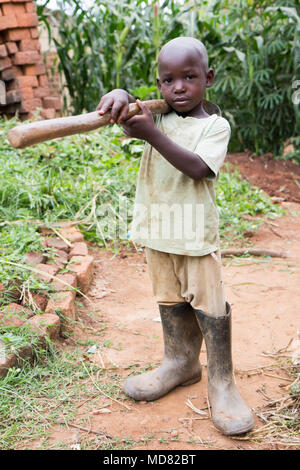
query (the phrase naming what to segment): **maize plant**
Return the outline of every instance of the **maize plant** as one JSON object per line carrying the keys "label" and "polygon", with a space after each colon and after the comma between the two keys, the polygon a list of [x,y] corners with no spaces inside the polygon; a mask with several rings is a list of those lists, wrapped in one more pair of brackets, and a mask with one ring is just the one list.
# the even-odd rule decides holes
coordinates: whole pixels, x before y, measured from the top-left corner
{"label": "maize plant", "polygon": [[[300,35],[300,14],[298,2],[294,0],[286,0],[283,7],[281,0],[235,0],[167,0],[163,1],[143,0],[95,0],[88,7],[83,0],[58,0],[58,9],[52,13],[52,21],[59,34],[55,42],[69,97],[68,112],[78,113],[94,110],[99,101],[100,96],[114,88],[124,88],[141,99],[159,97],[156,85],[158,51],[165,42],[180,35],[193,36],[203,41],[207,48],[211,67],[215,70],[215,84],[208,90],[207,97],[220,105],[224,116],[231,122],[232,132],[230,150],[242,151],[248,149],[257,153],[268,152],[280,153],[285,139],[300,137],[300,114],[298,101],[292,99],[299,79]],[[38,12],[40,19],[45,21],[51,33],[44,7],[40,5]]]}

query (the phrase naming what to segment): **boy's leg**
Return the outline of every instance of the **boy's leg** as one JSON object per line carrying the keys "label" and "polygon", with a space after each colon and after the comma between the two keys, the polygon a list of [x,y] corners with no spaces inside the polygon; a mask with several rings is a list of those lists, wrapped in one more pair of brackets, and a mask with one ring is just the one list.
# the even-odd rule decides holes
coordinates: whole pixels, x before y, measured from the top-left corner
{"label": "boy's leg", "polygon": [[[216,427],[226,435],[234,435],[244,433],[250,430],[254,424],[252,413],[241,397],[236,387],[233,371],[231,347],[231,309],[229,304],[224,302],[224,293],[221,270],[221,261],[218,252],[216,258],[211,255],[203,257],[202,266],[196,267],[196,260],[190,260],[190,278],[202,273],[202,277],[195,278],[201,285],[198,292],[192,288],[194,280],[190,280],[190,290],[192,296],[191,303],[193,307],[206,344],[208,381],[208,397],[211,408],[212,419]],[[207,290],[209,296],[202,296],[203,289]],[[214,298],[209,299],[213,294]]]}
{"label": "boy's leg", "polygon": [[180,282],[181,289],[180,292],[183,299],[191,304],[193,308],[204,311],[215,317],[221,316],[225,314],[225,297],[220,251],[203,256],[185,256],[171,255],[174,264],[175,274]]}
{"label": "boy's leg", "polygon": [[186,301],[181,294],[181,284],[175,272],[173,258],[169,253],[162,252],[145,247],[145,251],[148,271],[152,284],[153,293],[156,301],[159,305],[175,305]]}
{"label": "boy's leg", "polygon": [[160,367],[152,371],[127,379],[124,387],[125,393],[136,400],[154,400],[160,398],[178,385],[186,385],[194,383],[201,379],[201,367],[199,361],[199,357],[202,340],[202,335],[193,308],[180,296],[180,284],[174,272],[173,261],[167,253],[158,252],[146,248],[148,266],[153,284],[153,290],[158,303],[162,322],[164,345],[164,357]]}

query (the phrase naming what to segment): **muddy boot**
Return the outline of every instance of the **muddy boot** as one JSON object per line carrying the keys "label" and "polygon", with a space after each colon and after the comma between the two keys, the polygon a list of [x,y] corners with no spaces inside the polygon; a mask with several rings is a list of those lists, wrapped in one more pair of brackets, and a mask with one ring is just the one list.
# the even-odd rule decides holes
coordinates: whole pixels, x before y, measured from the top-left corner
{"label": "muddy boot", "polygon": [[199,310],[195,310],[198,321],[205,340],[207,353],[208,391],[208,397],[211,408],[212,420],[218,430],[227,435],[235,435],[244,433],[250,430],[254,424],[254,420],[251,412],[242,399],[236,387],[233,373],[231,349],[231,310],[230,305],[226,302],[226,315],[221,317],[215,318],[207,315],[203,312]]}
{"label": "muddy boot", "polygon": [[201,380],[201,366],[199,362],[199,355],[202,342],[202,335],[193,310],[189,303],[181,303],[174,305],[159,305],[160,312],[162,323],[164,343],[164,354],[162,365],[155,370],[127,379],[124,386],[124,390],[127,395],[136,400],[143,400],[150,401],[160,398],[179,385],[187,385],[195,383]]}

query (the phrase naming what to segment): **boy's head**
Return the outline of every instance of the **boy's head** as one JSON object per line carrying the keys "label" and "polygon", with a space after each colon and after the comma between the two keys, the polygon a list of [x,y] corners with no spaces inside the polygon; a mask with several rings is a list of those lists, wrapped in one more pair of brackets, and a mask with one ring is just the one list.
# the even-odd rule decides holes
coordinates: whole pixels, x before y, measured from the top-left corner
{"label": "boy's head", "polygon": [[164,98],[168,103],[177,113],[185,116],[204,117],[205,113],[202,107],[202,102],[205,96],[205,90],[212,85],[214,78],[214,74],[213,70],[209,68],[206,49],[203,43],[195,38],[187,37],[179,37],[170,41],[162,47],[158,59],[158,70],[159,76],[157,80],[158,87]]}

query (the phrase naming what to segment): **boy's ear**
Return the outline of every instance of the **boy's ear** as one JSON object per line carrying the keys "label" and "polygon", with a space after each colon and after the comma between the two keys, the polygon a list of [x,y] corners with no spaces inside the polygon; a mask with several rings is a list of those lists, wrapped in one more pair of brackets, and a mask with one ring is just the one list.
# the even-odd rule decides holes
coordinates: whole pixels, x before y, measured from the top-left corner
{"label": "boy's ear", "polygon": [[213,69],[209,69],[206,76],[206,86],[207,88],[211,87],[214,81],[214,71]]}
{"label": "boy's ear", "polygon": [[161,83],[159,78],[156,78],[157,88],[158,86],[159,91],[161,91]]}

